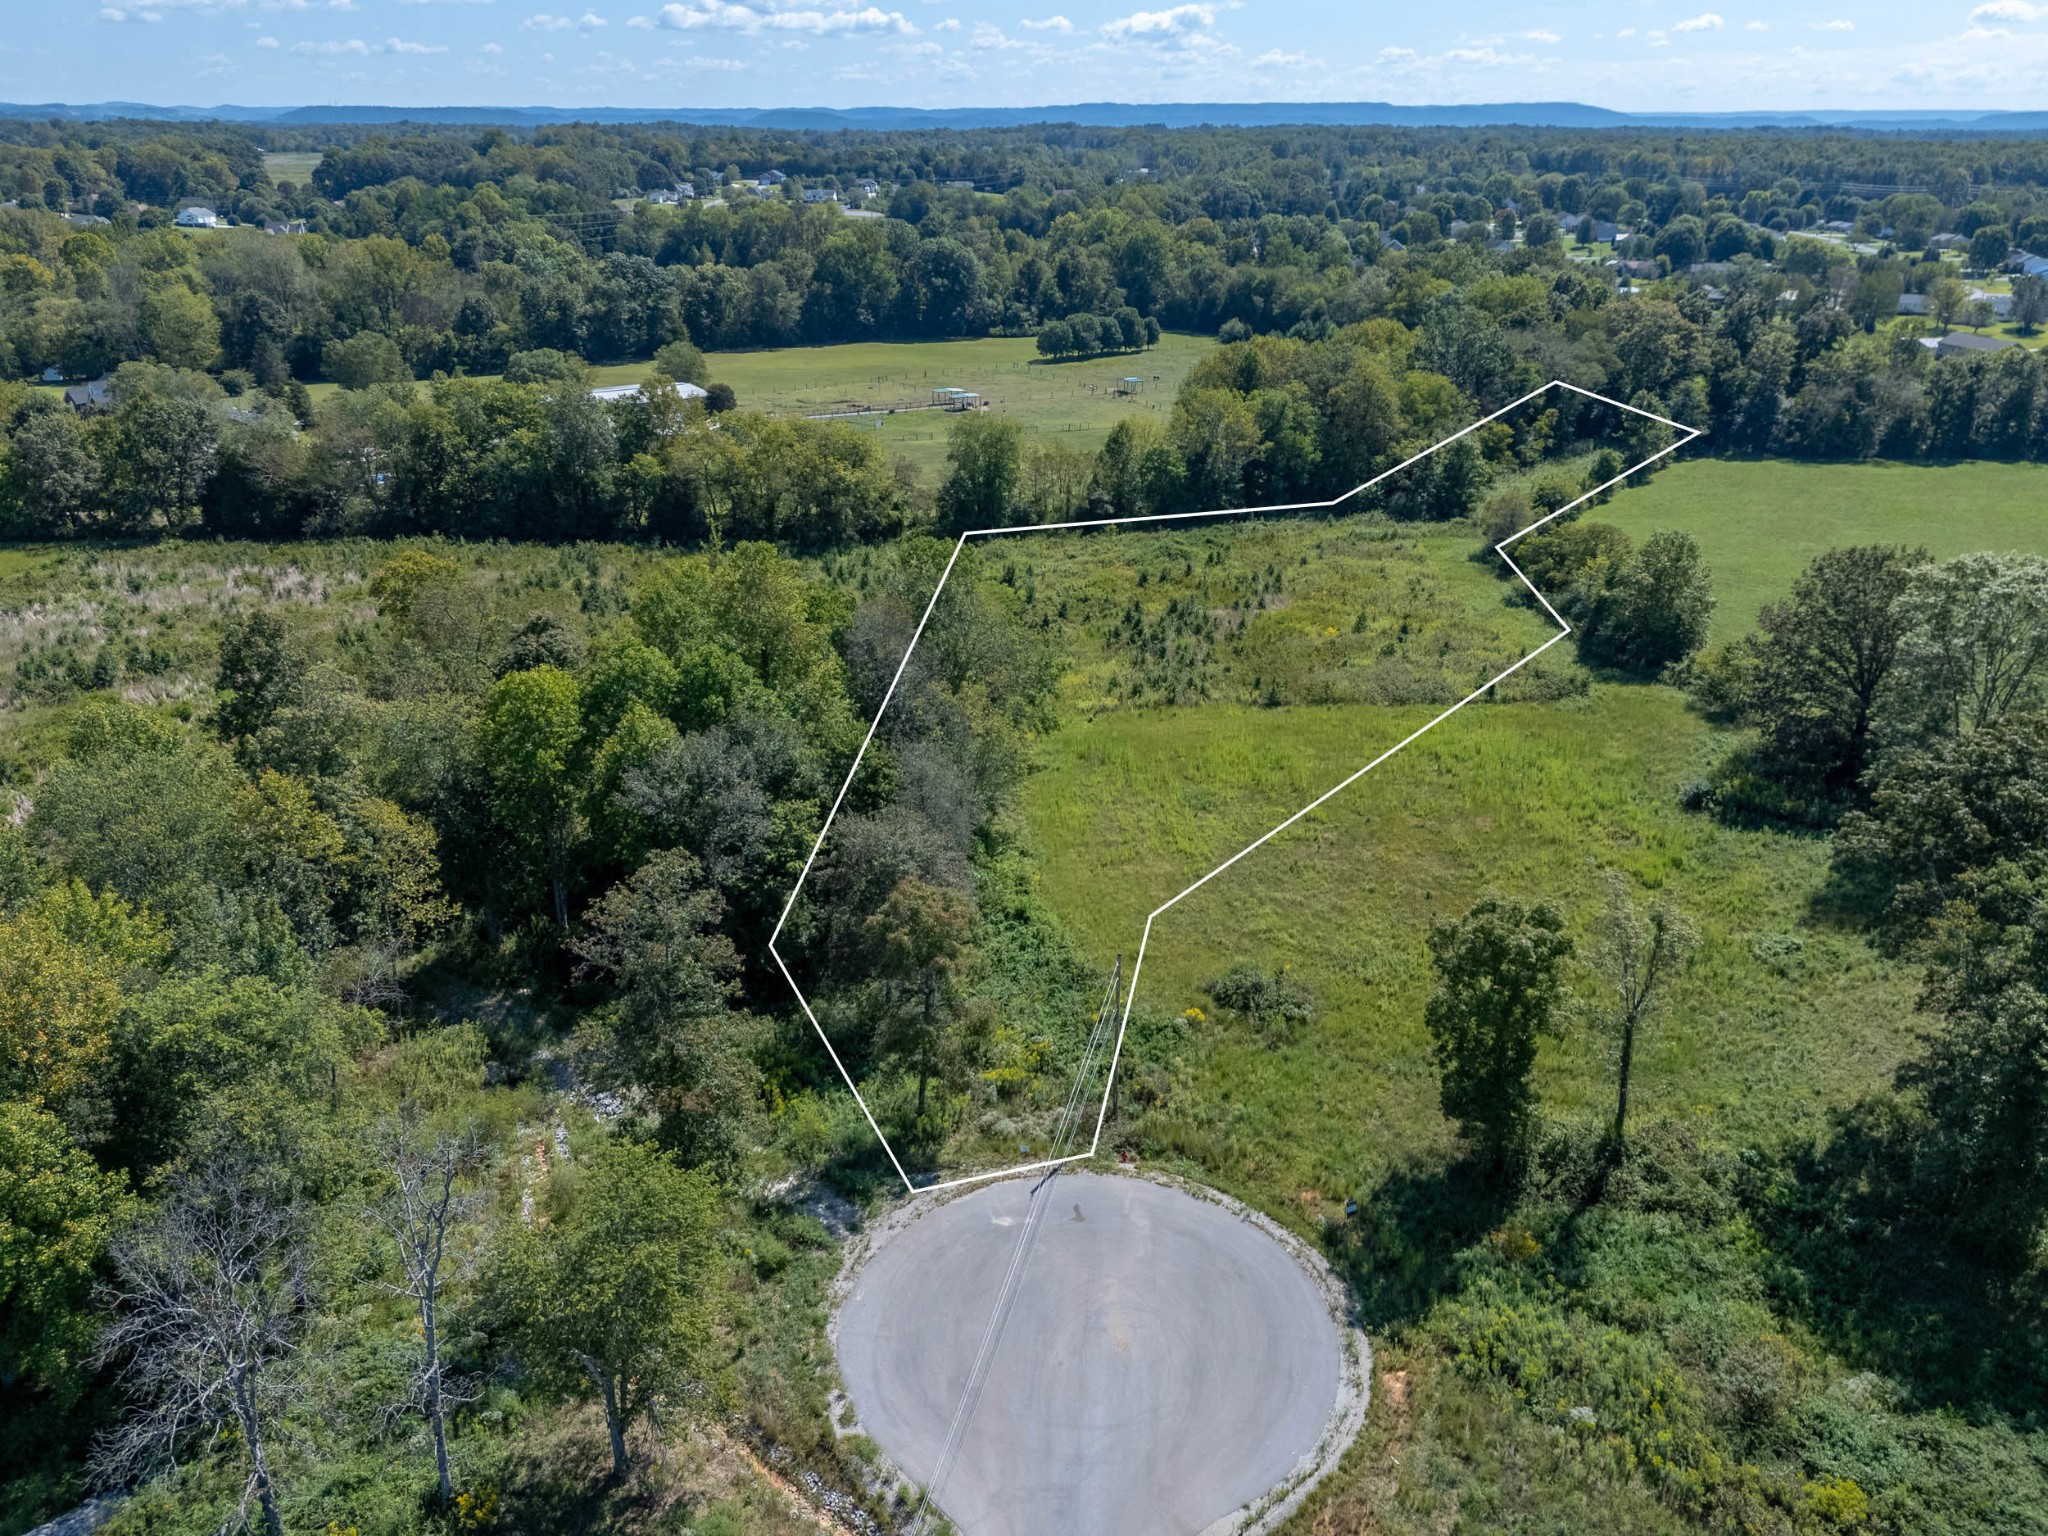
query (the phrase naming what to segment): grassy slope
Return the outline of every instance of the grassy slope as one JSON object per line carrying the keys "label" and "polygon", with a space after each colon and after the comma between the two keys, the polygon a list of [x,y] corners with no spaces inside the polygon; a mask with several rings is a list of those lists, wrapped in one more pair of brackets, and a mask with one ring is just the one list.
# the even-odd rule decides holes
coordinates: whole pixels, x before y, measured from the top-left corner
{"label": "grassy slope", "polygon": [[[1714,735],[1670,688],[1600,683],[1583,699],[1473,705],[1162,917],[1154,928],[1139,999],[1172,1012],[1209,1004],[1200,987],[1237,961],[1291,965],[1320,999],[1317,1023],[1277,1053],[1220,1026],[1198,1035],[1189,1151],[1222,1154],[1212,1172],[1273,1208],[1309,1189],[1343,1198],[1392,1161],[1448,1146],[1419,1018],[1429,979],[1423,940],[1431,917],[1459,913],[1486,886],[1564,902],[1581,923],[1600,900],[1602,868],[1628,870],[1642,887],[1669,887],[1706,928],[1707,951],[1641,1059],[1642,1104],[1656,1111],[1708,1117],[1737,1137],[1781,1126],[1879,1085],[1910,1040],[1910,979],[1848,939],[1809,926],[1804,907],[1826,859],[1822,845],[1724,828],[1678,808],[1677,788],[1715,755]],[[1045,744],[1023,810],[1040,852],[1044,894],[1095,959],[1134,953],[1146,912],[1432,717],[1440,705],[1262,708],[1217,704],[1075,716]],[[1494,580],[1464,558],[1470,536],[1433,532],[1392,547],[1425,552],[1446,599],[1529,644],[1543,632],[1530,614],[1501,608]],[[1610,1078],[1604,1043],[1581,1030],[1545,1054],[1541,1080],[1547,1101],[1573,1110],[1605,1103]],[[1308,548],[1324,529],[1267,528]],[[1783,935],[1803,946],[1789,959],[1757,959],[1784,947]]]}
{"label": "grassy slope", "polygon": [[[1914,1043],[1916,975],[1816,914],[1828,848],[1822,840],[1732,829],[1679,809],[1677,789],[1725,748],[1675,689],[1595,680],[1583,696],[1473,705],[1160,918],[1147,953],[1140,1008],[1210,1008],[1201,984],[1239,961],[1290,965],[1318,998],[1318,1019],[1277,1050],[1216,1017],[1194,1025],[1166,1098],[1124,1135],[1322,1240],[1357,1285],[1383,1345],[1372,1422],[1337,1474],[1288,1528],[1302,1532],[1702,1528],[1633,1472],[1565,1449],[1554,1405],[1478,1388],[1464,1351],[1476,1328],[1530,1327],[1493,1368],[1508,1385],[1550,1371],[1559,1402],[1597,1402],[1602,1425],[1655,1452],[1656,1423],[1630,1431],[1611,1377],[1625,1351],[1600,1329],[1618,1320],[1666,1374],[1674,1418],[1693,1433],[1740,1372],[1741,1348],[1785,1352],[1798,1428],[1745,1441],[1721,1419],[1718,1444],[1767,1463],[1783,1508],[1820,1497],[1810,1479],[1859,1478],[1886,1530],[1987,1531],[2029,1527],[2048,1487],[2033,1437],[1886,1330],[1891,1318],[1937,1342],[1967,1336],[1968,1304],[1853,1316],[1764,1303],[1775,1259],[1741,1214],[1678,1219],[1622,1197],[1585,1217],[1540,1198],[1500,1230],[1538,1256],[1526,1273],[1485,1235],[1507,1212],[1460,1189],[1420,1017],[1431,979],[1423,940],[1431,917],[1458,913],[1485,887],[1559,902],[1582,935],[1608,868],[1676,897],[1702,928],[1703,952],[1637,1050],[1637,1139],[1728,1149],[1821,1132],[1827,1112],[1883,1087]],[[1042,895],[1096,961],[1134,950],[1147,910],[1431,716],[1430,707],[1360,704],[1263,709],[1242,702],[1069,713],[1025,789],[1023,816],[1040,856]],[[1725,634],[1789,584],[1806,556],[1839,541],[1913,537],[1944,553],[1985,546],[2048,547],[2022,498],[2032,472],[1988,465],[1937,472],[1704,463],[1680,468],[1603,512],[1641,535],[1666,517],[1696,528],[1722,580]],[[1425,557],[1437,622],[1512,638],[1534,619],[1503,607],[1461,530],[1416,530],[1402,543]],[[1537,1080],[1547,1111],[1584,1122],[1608,1111],[1614,1071],[1605,1038],[1581,1022],[1543,1050]],[[1870,1380],[1934,1406],[1960,1390],[1966,1416],[1869,1414],[1858,1394]],[[1055,589],[1129,592],[1105,539]],[[1114,661],[1081,643],[1069,694],[1100,703],[1095,677]],[[1347,574],[1377,624],[1400,586]],[[1331,525],[1272,525],[1264,535],[1314,550]],[[1929,531],[1912,516],[1935,495],[1968,511]],[[1311,591],[1296,604],[1303,639],[1323,616]],[[1478,1300],[1454,1300],[1456,1266],[1466,1265]],[[1683,1180],[1721,1154],[1680,1156]]]}
{"label": "grassy slope", "polygon": [[1664,527],[1682,528],[1696,537],[1713,572],[1718,601],[1713,638],[1722,642],[1749,630],[1762,603],[1782,597],[1805,562],[1833,545],[1878,542],[1924,545],[1939,559],[1978,549],[2048,550],[2048,466],[1979,462],[1949,466],[1837,465],[1701,458],[1680,461],[1641,488],[1623,491],[1610,505],[1587,514],[1641,537]]}

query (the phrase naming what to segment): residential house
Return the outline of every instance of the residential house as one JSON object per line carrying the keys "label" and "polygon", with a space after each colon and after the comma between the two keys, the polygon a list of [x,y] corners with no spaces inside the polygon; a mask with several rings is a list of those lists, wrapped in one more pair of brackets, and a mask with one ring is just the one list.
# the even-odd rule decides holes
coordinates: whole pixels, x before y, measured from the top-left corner
{"label": "residential house", "polygon": [[64,377],[62,369],[55,366],[45,368],[41,376],[41,382],[48,384],[62,384]]}
{"label": "residential house", "polygon": [[655,189],[648,192],[645,199],[649,203],[657,205],[675,205],[679,200],[679,195],[676,191],[669,189]]}
{"label": "residential house", "polygon": [[217,228],[221,226],[222,221],[216,211],[209,207],[194,205],[179,209],[175,216],[175,222],[178,227],[189,228]]}
{"label": "residential house", "polygon": [[1896,311],[1899,315],[1923,317],[1930,313],[1929,301],[1925,294],[1905,293],[1900,296]]}
{"label": "residential house", "polygon": [[813,205],[839,201],[840,194],[835,189],[819,187],[805,188],[802,195],[804,204]]}
{"label": "residential house", "polygon": [[697,195],[693,182],[685,181],[678,183],[674,189],[677,200],[694,200]]}
{"label": "residential house", "polygon": [[2048,259],[2024,250],[2016,250],[2010,253],[2003,265],[2005,270],[2018,275],[2037,276],[2048,276]]}
{"label": "residential house", "polygon": [[266,234],[279,235],[305,235],[308,231],[308,222],[302,219],[295,220],[267,220],[263,227]]}
{"label": "residential house", "polygon": [[865,198],[873,198],[879,196],[881,188],[879,182],[872,178],[862,178],[855,181],[855,186],[860,195]]}
{"label": "residential house", "polygon": [[87,383],[69,387],[64,392],[65,403],[75,410],[82,413],[109,408],[111,404],[111,378],[105,374]]}
{"label": "residential house", "polygon": [[2009,319],[2012,306],[2012,295],[2008,293],[1997,293],[1974,288],[1968,295],[1967,302],[1973,305],[1979,302],[1988,303],[1996,317],[2002,321]]}

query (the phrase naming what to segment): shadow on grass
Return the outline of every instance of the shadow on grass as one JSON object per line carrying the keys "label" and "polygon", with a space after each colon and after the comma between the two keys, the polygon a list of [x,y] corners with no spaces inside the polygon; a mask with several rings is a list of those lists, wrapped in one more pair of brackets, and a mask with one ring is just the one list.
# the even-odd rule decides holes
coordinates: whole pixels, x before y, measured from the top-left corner
{"label": "shadow on grass", "polygon": [[1758,1167],[1745,1204],[1768,1249],[1770,1279],[1781,1301],[1845,1360],[1898,1381],[1921,1407],[1948,1406],[1971,1413],[1990,1411],[2033,1424],[2048,1422],[2048,1277],[2036,1263],[1992,1257],[1966,1240],[1956,1199],[1929,1187],[1916,1169],[1918,1128],[1897,1105],[1874,1100],[1842,1114],[1828,1142],[1796,1148],[1774,1167]]}
{"label": "shadow on grass", "polygon": [[1413,1166],[1392,1172],[1362,1198],[1341,1228],[1332,1231],[1327,1244],[1328,1257],[1358,1299],[1361,1321],[1370,1333],[1415,1321],[1458,1282],[1460,1254],[1498,1226],[1517,1201],[1514,1182],[1490,1171],[1473,1158],[1434,1167]]}

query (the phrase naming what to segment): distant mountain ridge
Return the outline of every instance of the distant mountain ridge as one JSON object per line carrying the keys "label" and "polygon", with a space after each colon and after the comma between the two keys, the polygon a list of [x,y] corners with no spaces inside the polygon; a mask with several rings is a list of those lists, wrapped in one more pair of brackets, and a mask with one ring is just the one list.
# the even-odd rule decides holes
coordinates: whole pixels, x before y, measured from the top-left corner
{"label": "distant mountain ridge", "polygon": [[912,108],[894,107],[656,108],[302,106],[295,107],[169,106],[120,101],[91,104],[0,104],[0,117],[21,119],[211,121],[296,125],[406,123],[536,125],[577,121],[603,123],[668,122],[790,130],[850,130],[965,129],[1055,123],[1110,127],[1350,125],[1481,127],[1784,129],[1902,132],[2040,133],[2048,130],[2048,110],[1806,110],[1716,113],[1630,113],[1573,102],[1545,102],[1406,106],[1377,102],[1145,103],[1106,102],[1024,107]]}

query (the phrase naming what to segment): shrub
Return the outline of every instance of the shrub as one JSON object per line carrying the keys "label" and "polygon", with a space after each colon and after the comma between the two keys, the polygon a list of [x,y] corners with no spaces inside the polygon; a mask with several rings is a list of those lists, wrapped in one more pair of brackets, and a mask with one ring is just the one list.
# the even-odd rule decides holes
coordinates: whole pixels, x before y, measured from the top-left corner
{"label": "shrub", "polygon": [[654,366],[671,379],[703,385],[709,382],[709,369],[703,352],[686,338],[666,344],[657,350],[654,356]]}
{"label": "shrub", "polygon": [[541,348],[512,354],[508,360],[503,375],[506,382],[520,384],[539,384],[555,382],[579,383],[584,374],[584,364],[579,357],[550,348]]}
{"label": "shrub", "polygon": [[1653,675],[1689,657],[1704,644],[1714,604],[1709,575],[1694,540],[1682,531],[1664,530],[1652,535],[1632,557],[1619,560],[1604,556],[1594,561],[1575,581],[1564,606],[1568,616],[1579,627],[1581,652],[1606,663]]}
{"label": "shrub", "polygon": [[1285,968],[1270,972],[1254,964],[1241,964],[1205,985],[1204,990],[1217,1006],[1238,1015],[1260,1032],[1269,1045],[1289,1042],[1298,1026],[1311,1022],[1315,1015],[1314,998],[1307,988],[1289,976]]}

